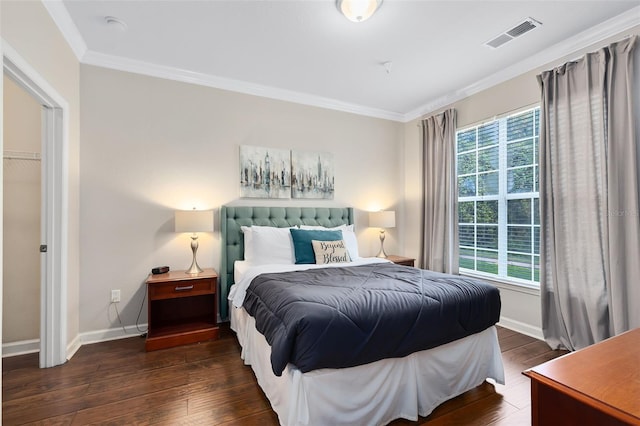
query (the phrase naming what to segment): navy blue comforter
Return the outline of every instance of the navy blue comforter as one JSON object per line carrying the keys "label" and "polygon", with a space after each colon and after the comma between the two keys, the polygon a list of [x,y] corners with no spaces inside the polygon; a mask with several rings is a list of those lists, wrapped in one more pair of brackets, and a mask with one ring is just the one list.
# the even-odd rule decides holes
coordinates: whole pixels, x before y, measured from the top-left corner
{"label": "navy blue comforter", "polygon": [[249,286],[243,306],[249,314],[255,318],[258,331],[262,333],[272,348],[271,361],[274,374],[280,376],[287,363],[291,363],[303,372],[321,368],[342,368],[364,364],[386,358],[405,356],[414,352],[435,347],[481,331],[495,324],[499,319],[501,303],[498,289],[480,280],[444,274],[388,263],[290,272],[263,274],[255,278]]}

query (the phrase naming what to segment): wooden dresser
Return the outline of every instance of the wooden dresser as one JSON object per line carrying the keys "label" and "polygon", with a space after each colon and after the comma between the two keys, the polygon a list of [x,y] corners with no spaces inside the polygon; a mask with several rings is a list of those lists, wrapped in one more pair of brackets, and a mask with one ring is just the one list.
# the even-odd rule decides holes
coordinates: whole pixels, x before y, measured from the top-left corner
{"label": "wooden dresser", "polygon": [[522,373],[531,378],[532,425],[561,425],[565,426],[576,425],[584,426],[593,425],[640,425],[640,329],[635,329],[586,348],[566,355],[535,367]]}

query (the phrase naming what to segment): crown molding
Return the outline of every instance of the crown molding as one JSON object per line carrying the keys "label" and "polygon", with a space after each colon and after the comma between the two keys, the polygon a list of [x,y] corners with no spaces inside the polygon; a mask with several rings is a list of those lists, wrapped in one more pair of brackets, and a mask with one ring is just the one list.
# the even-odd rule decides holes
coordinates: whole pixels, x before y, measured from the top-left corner
{"label": "crown molding", "polygon": [[585,48],[640,24],[640,5],[557,44],[525,60],[506,68],[501,71],[423,105],[407,113],[400,113],[373,108],[309,94],[231,79],[110,55],[90,51],[61,0],[42,0],[42,2],[81,63],[91,65],[210,87],[322,108],[406,123],[513,78]]}
{"label": "crown molding", "polygon": [[112,55],[102,54],[89,50],[84,40],[61,0],[42,0],[42,2],[78,59],[81,63],[91,65],[189,83],[263,97],[366,116],[396,121],[403,121],[403,114],[359,105],[328,98],[236,80],[219,77],[212,75],[159,65]]}
{"label": "crown molding", "polygon": [[384,119],[395,121],[403,121],[403,114],[377,109],[323,97],[236,80],[216,76],[127,58],[99,53],[89,50],[83,57],[82,63],[107,68],[199,85],[236,92],[306,105]]}
{"label": "crown molding", "polygon": [[70,46],[79,62],[81,61],[88,49],[86,44],[83,38],[75,24],[71,18],[66,8],[61,0],[42,0],[41,2],[48,12]]}
{"label": "crown molding", "polygon": [[556,44],[525,60],[503,69],[499,72],[482,79],[477,82],[446,95],[424,105],[404,115],[402,121],[405,123],[441,109],[453,103],[540,67],[553,62],[560,58],[574,54],[579,51],[608,38],[624,32],[640,24],[640,5],[561,42]]}

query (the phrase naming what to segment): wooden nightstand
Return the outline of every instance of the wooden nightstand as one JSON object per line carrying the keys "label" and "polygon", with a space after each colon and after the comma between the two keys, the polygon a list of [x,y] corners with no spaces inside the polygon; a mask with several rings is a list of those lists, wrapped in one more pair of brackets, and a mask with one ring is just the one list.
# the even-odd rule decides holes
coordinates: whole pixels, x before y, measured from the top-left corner
{"label": "wooden nightstand", "polygon": [[217,324],[216,295],[217,291],[217,272],[212,269],[206,269],[198,275],[187,274],[183,271],[172,271],[164,274],[150,275],[146,281],[148,294],[148,328],[145,349],[149,351],[217,338],[219,331]]}
{"label": "wooden nightstand", "polygon": [[391,261],[396,264],[414,267],[415,259],[401,256],[393,255],[387,255],[387,260]]}

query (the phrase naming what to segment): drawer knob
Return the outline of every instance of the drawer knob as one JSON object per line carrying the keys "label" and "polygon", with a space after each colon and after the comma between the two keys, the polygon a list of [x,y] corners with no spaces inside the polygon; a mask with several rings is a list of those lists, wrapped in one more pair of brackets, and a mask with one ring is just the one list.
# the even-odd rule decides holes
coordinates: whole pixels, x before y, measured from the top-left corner
{"label": "drawer knob", "polygon": [[194,287],[194,285],[191,285],[187,286],[179,286],[175,287],[175,291],[183,291],[192,290]]}

